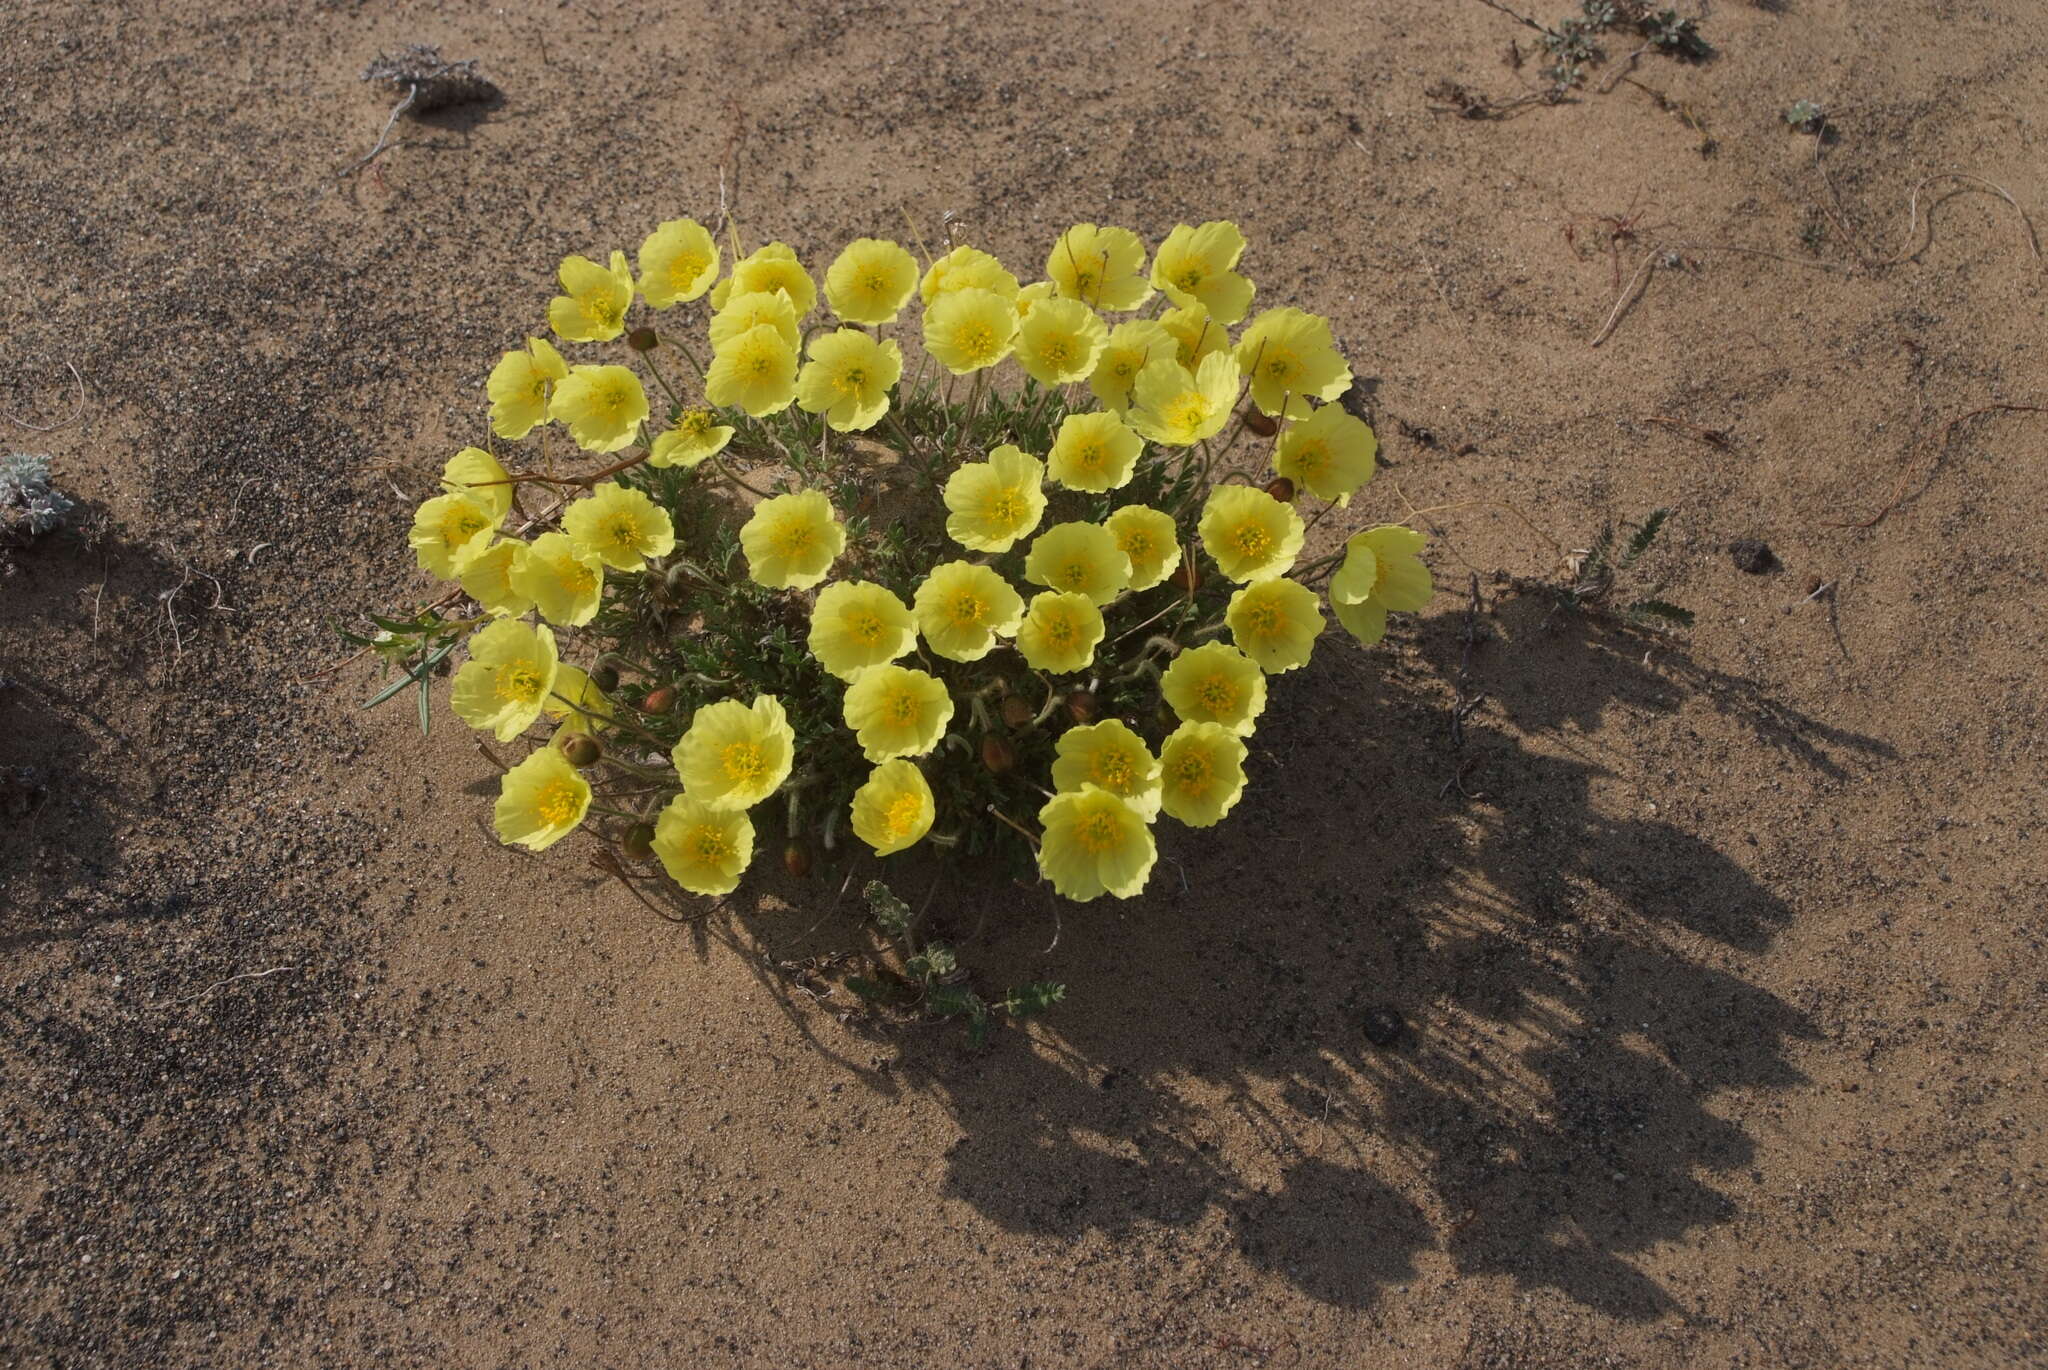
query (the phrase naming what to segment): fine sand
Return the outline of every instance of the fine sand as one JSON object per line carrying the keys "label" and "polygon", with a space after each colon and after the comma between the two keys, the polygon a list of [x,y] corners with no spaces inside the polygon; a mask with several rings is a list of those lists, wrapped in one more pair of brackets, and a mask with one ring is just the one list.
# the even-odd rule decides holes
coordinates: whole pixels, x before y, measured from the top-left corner
{"label": "fine sand", "polygon": [[[0,25],[0,433],[89,505],[72,530],[10,553],[0,606],[0,1363],[25,1366],[1987,1366],[2048,1363],[2042,1220],[2048,819],[2044,819],[2044,413],[1986,405],[2048,405],[2043,265],[2016,205],[2048,216],[2048,12],[2035,0],[1713,0],[1703,64],[1609,50],[1569,100],[1467,118],[1542,89],[1535,33],[1477,0],[1369,0],[1319,6],[805,5],[24,3]],[[973,1052],[958,1029],[874,1019],[835,983],[866,940],[835,862],[798,881],[771,865],[693,927],[662,923],[566,843],[536,860],[490,836],[494,773],[444,706],[426,740],[405,702],[364,714],[376,672],[342,660],[334,623],[427,595],[403,535],[442,460],[480,433],[489,365],[540,322],[560,257],[632,246],[662,218],[719,216],[721,192],[746,229],[822,264],[850,236],[957,233],[1030,275],[1066,224],[1238,221],[1261,299],[1329,315],[1382,437],[1386,469],[1315,541],[1427,506],[1438,598],[1369,652],[1334,637],[1274,694],[1243,806],[1215,831],[1169,830],[1147,895],[1077,907],[927,863],[900,883],[996,982],[1064,980],[1069,1002]],[[1698,614],[1688,634],[1630,632],[1533,589],[1603,525],[1671,507],[1667,532],[1607,603],[1658,594]],[[359,73],[409,41],[480,59],[504,101],[397,122],[394,146],[357,173],[391,106]],[[1829,112],[1820,141],[1781,119],[1803,97]],[[1735,540],[1766,541],[1776,569],[1739,570]]]}

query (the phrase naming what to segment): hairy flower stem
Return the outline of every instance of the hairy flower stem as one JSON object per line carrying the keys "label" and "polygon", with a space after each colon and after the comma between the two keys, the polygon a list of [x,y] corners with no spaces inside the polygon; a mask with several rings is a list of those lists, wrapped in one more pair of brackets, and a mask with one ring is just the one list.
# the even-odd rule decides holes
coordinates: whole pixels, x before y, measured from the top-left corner
{"label": "hairy flower stem", "polygon": [[710,457],[711,462],[720,475],[736,487],[750,492],[763,499],[773,498],[769,492],[762,490],[739,477],[724,461],[721,454]]}

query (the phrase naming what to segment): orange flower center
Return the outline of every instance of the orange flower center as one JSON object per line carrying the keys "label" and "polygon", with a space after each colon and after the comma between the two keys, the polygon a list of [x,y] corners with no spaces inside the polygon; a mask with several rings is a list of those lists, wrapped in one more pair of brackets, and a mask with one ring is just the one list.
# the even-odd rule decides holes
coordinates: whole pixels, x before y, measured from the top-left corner
{"label": "orange flower center", "polygon": [[764,749],[758,744],[748,739],[727,744],[720,752],[721,767],[726,778],[736,786],[757,784],[768,772],[768,759]]}
{"label": "orange flower center", "polygon": [[890,722],[900,726],[911,726],[919,720],[921,713],[921,702],[916,694],[906,689],[894,692],[886,700],[883,707],[884,713]]}
{"label": "orange flower center", "polygon": [[540,671],[530,662],[518,661],[505,664],[495,672],[493,684],[497,698],[529,705],[540,698],[544,683]]}
{"label": "orange flower center", "polygon": [[1196,683],[1193,693],[1198,704],[1206,711],[1215,715],[1227,715],[1235,711],[1238,705],[1239,694],[1238,687],[1227,677],[1221,674],[1213,674]]}
{"label": "orange flower center", "polygon": [[1121,795],[1127,793],[1135,781],[1135,769],[1131,758],[1123,752],[1104,750],[1096,753],[1090,765],[1090,778],[1104,788]]}
{"label": "orange flower center", "polygon": [[566,778],[558,778],[545,783],[536,794],[534,801],[535,812],[546,827],[555,828],[571,825],[580,818],[581,798],[575,783]]}
{"label": "orange flower center", "polygon": [[1100,853],[1117,845],[1120,834],[1120,826],[1114,813],[1099,810],[1085,816],[1075,825],[1074,832],[1075,838],[1084,849],[1091,853]]}
{"label": "orange flower center", "polygon": [[916,793],[905,793],[890,802],[885,811],[884,822],[891,837],[900,839],[909,835],[916,829],[922,817],[922,800]]}

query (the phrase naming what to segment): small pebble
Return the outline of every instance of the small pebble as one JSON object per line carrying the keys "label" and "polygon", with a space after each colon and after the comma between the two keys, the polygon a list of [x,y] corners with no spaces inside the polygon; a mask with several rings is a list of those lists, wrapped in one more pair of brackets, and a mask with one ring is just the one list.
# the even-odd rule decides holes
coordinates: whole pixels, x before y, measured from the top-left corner
{"label": "small pebble", "polygon": [[1740,539],[1729,544],[1728,551],[1735,566],[1745,573],[1758,575],[1766,574],[1779,568],[1780,563],[1767,543],[1754,539]]}

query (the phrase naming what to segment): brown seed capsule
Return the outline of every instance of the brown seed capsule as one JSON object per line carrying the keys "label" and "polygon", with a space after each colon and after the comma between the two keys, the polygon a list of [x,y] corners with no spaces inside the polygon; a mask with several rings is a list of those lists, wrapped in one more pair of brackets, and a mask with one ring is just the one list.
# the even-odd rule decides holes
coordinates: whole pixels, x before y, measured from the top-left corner
{"label": "brown seed capsule", "polygon": [[1296,493],[1294,482],[1286,476],[1277,476],[1265,486],[1265,492],[1273,498],[1283,503],[1292,503]]}
{"label": "brown seed capsule", "polygon": [[981,755],[984,765],[991,773],[999,775],[1007,772],[1015,766],[1017,758],[1015,747],[1004,738],[991,734],[984,736],[981,745]]}
{"label": "brown seed capsule", "polygon": [[1036,710],[1023,695],[1007,695],[1002,701],[1000,708],[1002,718],[1009,727],[1016,729],[1028,726],[1036,716]]}
{"label": "brown seed capsule", "polygon": [[1264,414],[1255,407],[1248,407],[1241,413],[1245,427],[1257,435],[1265,437],[1273,436],[1278,431],[1278,425],[1275,419]]}
{"label": "brown seed capsule", "polygon": [[629,331],[626,341],[629,347],[633,350],[644,353],[654,351],[659,341],[656,332],[650,327],[642,326]]}
{"label": "brown seed capsule", "polygon": [[593,765],[602,757],[603,750],[599,742],[587,734],[575,736],[565,743],[562,750],[565,757],[572,765],[580,769]]}
{"label": "brown seed capsule", "polygon": [[808,876],[812,868],[812,858],[807,847],[800,843],[792,841],[785,846],[783,857],[785,868],[791,876],[800,879]]}
{"label": "brown seed capsule", "polygon": [[645,697],[641,705],[642,712],[653,714],[667,714],[676,706],[678,696],[676,690],[669,686],[663,686],[650,691]]}
{"label": "brown seed capsule", "polygon": [[626,855],[633,860],[642,861],[648,860],[653,854],[654,827],[643,823],[632,826],[624,835],[621,844]]}
{"label": "brown seed capsule", "polygon": [[1076,724],[1086,724],[1094,721],[1099,711],[1096,696],[1091,692],[1084,689],[1076,689],[1067,696],[1065,702],[1068,713]]}

